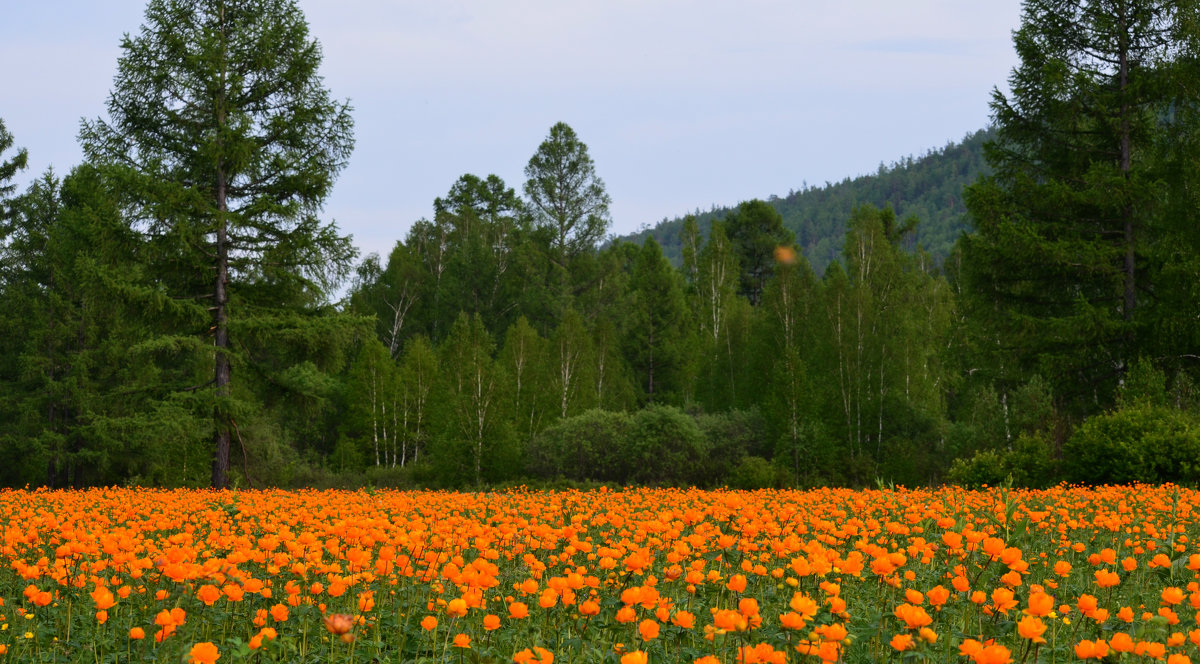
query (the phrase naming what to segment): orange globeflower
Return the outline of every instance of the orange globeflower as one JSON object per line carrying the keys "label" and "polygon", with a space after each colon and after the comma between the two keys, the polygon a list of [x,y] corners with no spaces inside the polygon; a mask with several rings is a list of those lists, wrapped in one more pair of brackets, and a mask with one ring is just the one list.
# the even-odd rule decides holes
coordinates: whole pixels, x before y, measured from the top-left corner
{"label": "orange globeflower", "polygon": [[220,656],[217,646],[210,642],[202,642],[194,645],[189,652],[188,664],[214,664]]}
{"label": "orange globeflower", "polygon": [[497,629],[501,626],[501,622],[499,616],[492,614],[484,616],[483,623],[484,630],[493,631]]}
{"label": "orange globeflower", "polygon": [[139,627],[132,627],[129,632],[129,638],[136,640],[140,640],[145,638],[145,632],[143,628]]}
{"label": "orange globeflower", "polygon": [[620,660],[620,664],[647,664],[648,660],[648,656],[645,652],[638,650],[621,656]]}
{"label": "orange globeflower", "polygon": [[196,591],[196,597],[202,601],[205,605],[210,606],[222,597],[220,589],[215,586],[209,584],[205,584]]}
{"label": "orange globeflower", "polygon": [[991,596],[995,609],[1007,615],[1009,609],[1015,608],[1019,605],[1018,601],[1014,599],[1014,594],[1009,588],[998,588],[993,591]]}
{"label": "orange globeflower", "polygon": [[1108,588],[1116,586],[1120,583],[1120,578],[1118,574],[1107,569],[1096,570],[1094,574],[1097,584],[1101,588]]}
{"label": "orange globeflower", "polygon": [[508,610],[511,617],[515,619],[522,619],[529,616],[528,607],[525,603],[519,602],[513,602],[508,606]]}
{"label": "orange globeflower", "polygon": [[449,601],[446,607],[446,614],[452,617],[464,617],[467,613],[468,609],[465,599],[457,598]]}
{"label": "orange globeflower", "polygon": [[516,664],[552,664],[554,660],[553,654],[547,649],[535,646],[532,650],[527,648],[513,655],[513,659]]}
{"label": "orange globeflower", "polygon": [[913,637],[909,634],[898,634],[893,636],[890,642],[891,647],[898,651],[903,651],[911,649],[913,646]]}
{"label": "orange globeflower", "polygon": [[99,586],[89,595],[93,598],[95,604],[95,608],[100,611],[104,611],[116,605],[115,599],[111,591],[107,587]]}
{"label": "orange globeflower", "polygon": [[289,611],[287,606],[282,604],[275,604],[270,610],[270,614],[273,619],[278,622],[283,622],[287,620],[289,616]]}
{"label": "orange globeflower", "polygon": [[1028,599],[1029,606],[1028,611],[1029,615],[1040,617],[1048,615],[1054,608],[1054,598],[1044,592],[1036,591],[1031,593]]}
{"label": "orange globeflower", "polygon": [[431,631],[437,628],[438,622],[435,616],[427,616],[421,621],[420,625],[424,631]]}
{"label": "orange globeflower", "polygon": [[1162,603],[1169,605],[1176,605],[1181,603],[1184,598],[1184,593],[1179,587],[1166,587],[1161,594]]}
{"label": "orange globeflower", "polygon": [[946,603],[950,596],[950,591],[942,586],[938,585],[927,591],[926,596],[932,606],[938,609]]}
{"label": "orange globeflower", "polygon": [[464,633],[457,633],[453,639],[452,646],[456,648],[465,649],[470,649],[470,637]]}
{"label": "orange globeflower", "polygon": [[644,641],[652,640],[658,637],[660,629],[659,624],[653,620],[647,619],[640,622],[638,626],[638,630],[641,637]]}
{"label": "orange globeflower", "polygon": [[690,630],[694,628],[695,620],[695,616],[691,612],[685,611],[678,611],[671,616],[671,623],[684,629]]}
{"label": "orange globeflower", "polygon": [[1037,643],[1044,643],[1046,642],[1042,635],[1047,629],[1046,625],[1037,616],[1032,615],[1023,617],[1017,624],[1019,636]]}
{"label": "orange globeflower", "polygon": [[905,623],[906,628],[914,630],[932,624],[932,617],[921,607],[911,605],[904,602],[895,608],[894,615]]}
{"label": "orange globeflower", "polygon": [[1109,650],[1107,643],[1101,639],[1094,642],[1090,640],[1084,640],[1074,646],[1074,651],[1077,657],[1084,659],[1102,659],[1108,654]]}
{"label": "orange globeflower", "polygon": [[1132,638],[1128,633],[1122,632],[1115,632],[1109,640],[1109,646],[1117,652],[1123,653],[1134,652],[1135,648],[1135,644]]}
{"label": "orange globeflower", "polygon": [[729,580],[725,586],[730,590],[739,593],[744,592],[747,586],[747,580],[745,576],[740,574],[734,574]]}
{"label": "orange globeflower", "polygon": [[324,623],[327,630],[332,634],[339,636],[346,634],[353,628],[353,617],[346,614],[332,614],[324,618]]}

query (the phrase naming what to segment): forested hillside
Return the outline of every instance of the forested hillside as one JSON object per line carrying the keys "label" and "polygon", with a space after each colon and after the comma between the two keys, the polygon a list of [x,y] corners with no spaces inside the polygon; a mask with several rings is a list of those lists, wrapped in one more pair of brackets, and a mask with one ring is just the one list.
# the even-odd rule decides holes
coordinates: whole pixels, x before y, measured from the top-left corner
{"label": "forested hillside", "polygon": [[[912,217],[918,220],[915,232],[909,240],[910,248],[920,245],[938,264],[948,256],[959,236],[969,228],[962,190],[989,170],[984,157],[983,144],[995,136],[991,131],[981,130],[919,157],[910,156],[886,166],[881,163],[877,172],[819,186],[804,185],[782,197],[773,194],[766,199],[782,216],[784,227],[793,233],[803,253],[817,272],[821,273],[829,263],[840,258],[849,216],[858,205],[868,204],[880,208],[890,206],[901,219]],[[685,218],[677,217],[620,239],[640,244],[646,237],[653,236],[671,261],[678,266],[682,260],[681,232]],[[726,216],[734,207],[718,207],[707,211],[694,211],[702,233],[707,233],[712,221]]]}

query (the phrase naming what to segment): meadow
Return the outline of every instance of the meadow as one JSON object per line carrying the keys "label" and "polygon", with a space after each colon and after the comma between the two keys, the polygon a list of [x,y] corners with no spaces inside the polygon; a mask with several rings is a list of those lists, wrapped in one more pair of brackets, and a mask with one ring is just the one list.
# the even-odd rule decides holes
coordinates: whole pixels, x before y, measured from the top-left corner
{"label": "meadow", "polygon": [[235,491],[122,489],[0,491],[3,567],[0,571],[0,658],[16,662],[424,662],[699,662],[973,662],[977,664],[1087,661],[1200,661],[1200,556],[1196,490],[1172,486],[1062,487],[1049,490],[981,489],[757,491],[656,490],[468,493],[363,491]]}

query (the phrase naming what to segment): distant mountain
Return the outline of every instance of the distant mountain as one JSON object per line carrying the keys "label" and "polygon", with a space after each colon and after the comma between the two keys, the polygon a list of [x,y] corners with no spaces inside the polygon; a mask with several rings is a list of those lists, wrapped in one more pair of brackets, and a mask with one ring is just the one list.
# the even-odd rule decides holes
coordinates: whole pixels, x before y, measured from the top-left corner
{"label": "distant mountain", "polygon": [[[780,211],[786,227],[794,233],[798,243],[819,275],[829,263],[840,258],[847,222],[854,207],[868,203],[881,208],[890,204],[901,219],[913,215],[919,219],[913,247],[920,244],[938,263],[948,255],[959,235],[968,228],[962,189],[987,171],[982,145],[993,137],[991,130],[981,130],[916,158],[909,156],[888,166],[881,163],[876,173],[817,187],[806,186],[783,197],[772,195],[766,200]],[[681,263],[680,233],[684,224],[681,216],[620,238],[641,244],[649,234],[654,236],[667,256],[677,265]],[[695,211],[702,234],[706,236],[713,220],[723,218],[732,207],[715,207],[707,212]]]}

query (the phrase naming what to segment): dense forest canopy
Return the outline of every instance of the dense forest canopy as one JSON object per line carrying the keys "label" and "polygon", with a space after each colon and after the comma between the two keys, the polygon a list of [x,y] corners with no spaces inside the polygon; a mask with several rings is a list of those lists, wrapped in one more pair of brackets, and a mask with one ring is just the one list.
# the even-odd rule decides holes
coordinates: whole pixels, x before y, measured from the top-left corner
{"label": "dense forest canopy", "polygon": [[1028,2],[1015,40],[1021,60],[1006,93],[993,92],[993,128],[865,176],[669,220],[629,238],[609,238],[611,199],[586,143],[566,122],[555,123],[531,153],[521,184],[483,173],[463,173],[385,256],[356,257],[348,238],[320,218],[321,204],[351,155],[352,110],[322,87],[319,48],[292,0],[151,0],[142,31],[126,38],[105,117],[84,122],[80,136],[87,160],[64,174],[46,172],[23,192],[10,184],[28,157],[0,122],[0,444],[8,455],[0,480],[6,485],[361,485],[475,487],[525,482],[770,486],[1088,481],[1199,481],[1200,431],[1200,234],[1195,219],[1200,130],[1195,81],[1198,7],[1178,2]]}

